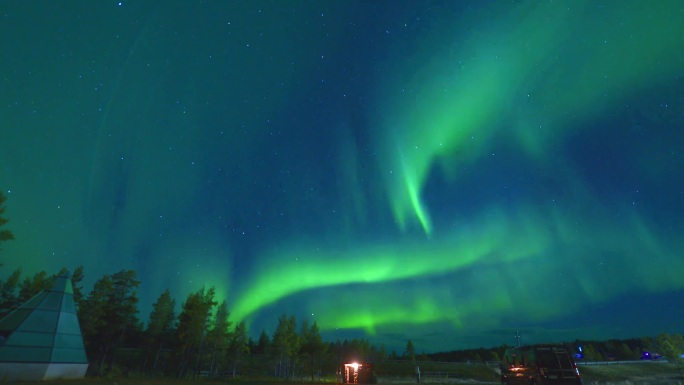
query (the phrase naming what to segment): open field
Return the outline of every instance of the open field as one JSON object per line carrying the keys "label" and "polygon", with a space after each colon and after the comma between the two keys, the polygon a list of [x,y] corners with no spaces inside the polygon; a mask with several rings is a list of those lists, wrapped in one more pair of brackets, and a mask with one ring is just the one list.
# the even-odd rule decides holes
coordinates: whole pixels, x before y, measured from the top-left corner
{"label": "open field", "polygon": [[[635,363],[613,363],[605,365],[580,365],[579,369],[584,385],[684,385],[684,378],[674,365],[663,362],[637,362]],[[421,363],[421,382],[429,384],[497,384],[500,382],[498,368],[479,364],[453,363]],[[406,384],[415,384],[415,379],[410,373],[406,373],[406,367],[398,367],[396,368],[382,368],[391,370],[379,374],[379,383]],[[386,375],[393,372],[401,373],[401,376]]]}
{"label": "open field", "polygon": [[[684,385],[684,378],[674,365],[666,363],[646,363],[599,365],[583,365],[579,368],[584,385]],[[329,385],[335,382],[283,381],[271,380],[267,379],[253,380],[240,379],[236,380],[223,378],[213,379],[184,379],[133,377],[114,378],[116,379],[94,378],[87,378],[82,380],[8,383],[0,381],[0,384],[7,384],[74,385],[218,385],[222,384],[239,385]],[[474,385],[499,384],[499,376],[495,368],[489,367],[482,364],[447,363],[432,365],[423,365],[421,383],[428,384],[469,384]],[[378,384],[407,385],[416,385],[416,378],[412,375],[404,373],[400,375],[378,375]]]}
{"label": "open field", "polygon": [[614,385],[684,385],[684,378],[674,365],[665,363],[642,362],[644,363],[604,365],[584,365],[580,366],[580,371],[585,385],[601,384]]}

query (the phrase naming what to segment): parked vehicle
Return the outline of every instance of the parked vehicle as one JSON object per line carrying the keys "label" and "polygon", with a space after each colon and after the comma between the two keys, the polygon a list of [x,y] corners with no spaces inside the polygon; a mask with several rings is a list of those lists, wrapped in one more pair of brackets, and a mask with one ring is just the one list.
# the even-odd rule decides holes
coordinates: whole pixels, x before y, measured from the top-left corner
{"label": "parked vehicle", "polygon": [[500,365],[501,371],[501,385],[581,385],[582,383],[579,372],[570,352],[567,348],[557,345],[534,345],[506,349]]}

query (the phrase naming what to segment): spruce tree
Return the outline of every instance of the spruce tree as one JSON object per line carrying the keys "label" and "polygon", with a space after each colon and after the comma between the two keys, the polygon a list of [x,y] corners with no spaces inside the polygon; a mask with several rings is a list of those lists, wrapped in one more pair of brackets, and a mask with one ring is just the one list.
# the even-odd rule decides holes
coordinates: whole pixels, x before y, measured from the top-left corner
{"label": "spruce tree", "polygon": [[[6,224],[9,220],[3,217],[5,210],[5,201],[7,200],[7,196],[0,192],[0,227]],[[3,242],[14,239],[14,236],[12,232],[6,229],[0,231],[0,247]]]}

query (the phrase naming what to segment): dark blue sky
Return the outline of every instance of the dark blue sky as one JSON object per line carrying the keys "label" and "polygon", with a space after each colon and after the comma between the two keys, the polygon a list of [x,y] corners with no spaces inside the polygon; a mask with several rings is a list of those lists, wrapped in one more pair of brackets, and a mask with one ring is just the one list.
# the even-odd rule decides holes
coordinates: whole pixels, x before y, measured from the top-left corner
{"label": "dark blue sky", "polygon": [[25,274],[85,266],[86,287],[103,275],[130,268],[139,273],[142,317],[166,287],[180,303],[189,292],[212,285],[231,310],[233,321],[247,320],[253,334],[272,329],[282,313],[317,321],[327,339],[363,337],[401,351],[410,338],[421,352],[510,344],[519,329],[525,342],[619,338],[682,331],[673,312],[684,299],[683,223],[683,130],[684,6],[678,1],[661,1],[657,7],[637,1],[502,4],[495,2],[449,3],[334,1],[169,2],[87,1],[28,3],[16,1],[0,4],[0,189],[9,196],[6,215],[16,239],[2,246],[3,276],[19,266]]}

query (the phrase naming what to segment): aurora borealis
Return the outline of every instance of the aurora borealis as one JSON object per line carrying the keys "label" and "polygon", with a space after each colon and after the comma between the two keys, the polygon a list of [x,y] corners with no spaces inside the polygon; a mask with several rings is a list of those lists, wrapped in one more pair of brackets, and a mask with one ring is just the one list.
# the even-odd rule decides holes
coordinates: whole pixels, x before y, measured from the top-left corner
{"label": "aurora borealis", "polygon": [[326,339],[362,337],[400,351],[411,338],[418,351],[432,352],[513,343],[517,329],[525,342],[620,338],[682,331],[684,274],[684,5],[681,1],[535,2],[206,1],[192,4],[174,1],[82,1],[34,4],[18,1],[0,3],[0,189],[8,196],[6,216],[16,239],[1,246],[2,277],[20,266],[25,274],[85,266],[86,286],[104,274],[131,268],[141,277],[141,310],[146,311],[167,286],[179,302],[203,285],[214,286],[230,308],[232,321],[246,320],[253,334],[272,329],[282,313],[317,321]]}

